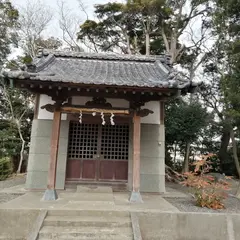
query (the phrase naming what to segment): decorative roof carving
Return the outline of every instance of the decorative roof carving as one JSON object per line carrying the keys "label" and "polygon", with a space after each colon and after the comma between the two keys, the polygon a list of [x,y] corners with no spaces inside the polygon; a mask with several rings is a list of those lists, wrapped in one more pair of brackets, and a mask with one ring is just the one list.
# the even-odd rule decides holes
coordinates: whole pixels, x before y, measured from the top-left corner
{"label": "decorative roof carving", "polygon": [[84,105],[88,107],[99,108],[112,108],[112,105],[111,104],[107,102],[105,98],[93,97],[93,100],[91,101],[89,101]]}

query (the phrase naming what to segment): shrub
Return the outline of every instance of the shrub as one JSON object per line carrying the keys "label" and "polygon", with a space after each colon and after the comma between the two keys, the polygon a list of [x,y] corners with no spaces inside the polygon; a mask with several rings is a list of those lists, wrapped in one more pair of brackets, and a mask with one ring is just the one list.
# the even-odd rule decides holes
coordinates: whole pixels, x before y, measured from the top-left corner
{"label": "shrub", "polygon": [[211,165],[211,170],[209,171],[214,172],[218,173],[221,172],[222,172],[220,160],[216,155],[211,156],[209,158],[209,162]]}
{"label": "shrub", "polygon": [[185,174],[186,179],[182,183],[183,185],[191,187],[193,191],[194,196],[196,200],[196,205],[201,207],[205,207],[215,209],[220,209],[224,208],[223,200],[227,198],[227,194],[226,192],[229,188],[229,183],[226,181],[228,177],[224,177],[224,179],[216,182],[214,177],[209,175],[208,174],[211,169],[211,163],[208,159],[214,155],[210,154],[209,155],[203,156],[201,160],[193,163],[194,167],[194,172],[189,172]]}
{"label": "shrub", "polygon": [[0,181],[4,180],[9,177],[12,172],[12,166],[11,161],[8,157],[4,157],[0,159]]}

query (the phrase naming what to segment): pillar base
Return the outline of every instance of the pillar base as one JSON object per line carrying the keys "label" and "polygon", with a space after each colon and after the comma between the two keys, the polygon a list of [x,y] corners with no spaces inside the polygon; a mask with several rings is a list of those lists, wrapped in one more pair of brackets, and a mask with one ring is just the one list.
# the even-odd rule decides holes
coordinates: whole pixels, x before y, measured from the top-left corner
{"label": "pillar base", "polygon": [[132,203],[143,203],[143,202],[140,192],[136,192],[132,191],[131,194],[129,201]]}
{"label": "pillar base", "polygon": [[47,189],[45,192],[43,197],[43,201],[54,201],[58,199],[58,197],[57,193],[55,189]]}

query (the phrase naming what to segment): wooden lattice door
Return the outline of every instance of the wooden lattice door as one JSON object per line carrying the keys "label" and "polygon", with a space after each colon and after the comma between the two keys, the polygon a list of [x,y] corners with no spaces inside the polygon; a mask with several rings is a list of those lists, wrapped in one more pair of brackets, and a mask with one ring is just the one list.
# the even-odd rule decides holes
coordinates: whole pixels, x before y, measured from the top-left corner
{"label": "wooden lattice door", "polygon": [[129,134],[129,126],[126,124],[111,125],[89,124],[81,124],[77,122],[71,122],[70,125],[69,138],[68,157],[66,179],[76,181],[81,180],[104,181],[126,181],[128,177],[128,156]]}

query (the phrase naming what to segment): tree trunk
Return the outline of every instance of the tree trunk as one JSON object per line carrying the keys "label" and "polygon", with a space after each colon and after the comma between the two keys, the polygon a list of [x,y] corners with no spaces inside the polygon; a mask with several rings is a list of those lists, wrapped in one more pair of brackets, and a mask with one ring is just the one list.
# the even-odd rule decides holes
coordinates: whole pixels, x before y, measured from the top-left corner
{"label": "tree trunk", "polygon": [[223,169],[223,165],[224,163],[227,159],[228,158],[227,149],[229,145],[230,137],[230,132],[228,128],[224,128],[226,129],[223,129],[223,131],[221,139],[221,144],[218,155],[220,161],[221,167],[222,171]]}
{"label": "tree trunk", "polygon": [[175,142],[174,147],[174,155],[173,162],[176,163],[176,154],[177,148],[177,144]]}
{"label": "tree trunk", "polygon": [[186,144],[186,148],[185,153],[183,166],[182,171],[182,173],[188,172],[189,170],[189,163],[190,149],[190,142],[187,142]]}
{"label": "tree trunk", "polygon": [[18,167],[17,174],[21,173],[21,170],[24,157],[25,141],[22,135],[21,129],[19,125],[19,122],[17,125],[20,138],[22,142],[20,155],[20,159]]}
{"label": "tree trunk", "polygon": [[238,175],[239,179],[240,177],[240,166],[238,157],[237,152],[237,146],[234,134],[234,131],[232,127],[230,130],[230,135],[232,143],[233,158],[234,158],[235,165]]}
{"label": "tree trunk", "polygon": [[150,54],[150,38],[148,30],[146,33],[146,55],[149,56]]}
{"label": "tree trunk", "polygon": [[127,46],[127,50],[129,55],[131,55],[132,54],[131,49],[130,42],[130,38],[127,34],[126,32],[125,37],[126,35]]}

